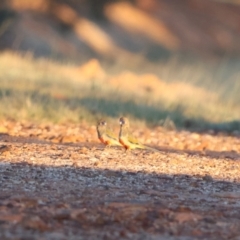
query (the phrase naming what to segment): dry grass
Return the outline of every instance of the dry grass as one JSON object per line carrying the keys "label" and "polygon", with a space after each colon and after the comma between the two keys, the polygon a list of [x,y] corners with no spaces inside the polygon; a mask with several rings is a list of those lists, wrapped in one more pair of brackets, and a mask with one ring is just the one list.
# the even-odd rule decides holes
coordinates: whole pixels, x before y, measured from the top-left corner
{"label": "dry grass", "polygon": [[[111,69],[107,71],[102,68],[97,60],[93,60],[81,67],[67,63],[59,63],[44,59],[35,59],[30,55],[22,55],[7,52],[0,54],[0,114],[1,118],[9,118],[19,120],[26,120],[60,122],[71,122],[88,121],[93,122],[99,117],[116,118],[122,115],[126,115],[133,119],[153,125],[158,125],[163,123],[165,119],[171,119],[178,128],[187,125],[198,128],[213,127],[228,130],[239,130],[239,124],[235,121],[240,119],[239,94],[240,84],[238,80],[240,75],[238,61],[233,62],[227,61],[211,69],[207,65],[200,62],[186,63],[173,59],[164,63],[159,63],[157,67],[151,65],[147,67],[151,73],[134,73],[134,71],[120,71],[113,73]],[[236,122],[227,124],[232,121]]]}

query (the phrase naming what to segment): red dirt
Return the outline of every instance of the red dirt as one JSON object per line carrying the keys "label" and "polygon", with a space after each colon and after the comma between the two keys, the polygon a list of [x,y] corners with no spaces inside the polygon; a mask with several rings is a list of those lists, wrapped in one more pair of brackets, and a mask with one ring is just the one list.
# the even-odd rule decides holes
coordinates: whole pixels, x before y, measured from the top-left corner
{"label": "red dirt", "polygon": [[240,197],[239,171],[240,165],[240,136],[231,136],[190,133],[186,131],[178,132],[161,129],[144,129],[133,132],[141,141],[159,149],[161,153],[142,150],[137,150],[127,153],[121,148],[104,148],[97,140],[95,126],[81,125],[39,125],[23,123],[4,122],[5,130],[8,134],[1,134],[1,144],[10,147],[0,155],[1,186],[0,201],[0,233],[1,239],[153,239],[238,239],[240,235],[239,201]]}

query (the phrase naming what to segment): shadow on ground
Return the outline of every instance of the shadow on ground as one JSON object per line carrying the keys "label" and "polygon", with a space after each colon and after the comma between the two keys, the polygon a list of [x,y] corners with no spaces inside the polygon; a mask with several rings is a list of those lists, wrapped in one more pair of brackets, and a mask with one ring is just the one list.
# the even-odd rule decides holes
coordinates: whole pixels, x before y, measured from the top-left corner
{"label": "shadow on ground", "polygon": [[[232,238],[240,234],[239,226],[240,222],[239,213],[240,183],[201,178],[196,176],[184,175],[158,174],[135,171],[116,171],[94,167],[81,167],[70,165],[58,167],[48,164],[31,165],[30,160],[20,157],[18,162],[13,163],[8,157],[0,156],[1,187],[0,200],[1,211],[0,218],[0,236],[11,235],[12,239],[20,239],[24,238],[35,239],[43,238],[48,239],[79,239],[79,235],[84,239],[158,239],[162,237],[170,239],[215,238]],[[78,161],[83,161],[84,155],[79,155]],[[65,160],[60,157],[54,160],[60,162]],[[68,146],[61,148],[64,152],[68,151]],[[33,147],[31,156],[36,153]]]}

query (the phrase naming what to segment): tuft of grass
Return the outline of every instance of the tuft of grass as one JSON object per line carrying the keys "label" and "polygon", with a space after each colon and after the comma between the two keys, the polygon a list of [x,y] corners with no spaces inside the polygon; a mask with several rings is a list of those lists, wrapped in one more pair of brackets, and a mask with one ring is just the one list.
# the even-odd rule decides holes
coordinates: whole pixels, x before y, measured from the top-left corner
{"label": "tuft of grass", "polygon": [[86,122],[95,123],[98,118],[104,117],[110,119],[117,118],[124,114],[134,120],[146,123],[150,126],[164,125],[178,128],[189,127],[195,129],[221,129],[227,131],[240,130],[240,94],[240,69],[240,63],[237,59],[234,61],[230,60],[223,62],[219,65],[212,64],[212,68],[201,62],[185,62],[175,59],[164,62],[159,62],[158,66],[151,65],[148,73],[137,73],[124,71],[114,74],[107,70],[101,69],[101,77],[98,78],[98,74],[89,77],[83,74],[78,66],[68,63],[59,63],[46,59],[34,59],[30,54],[24,55],[8,52],[0,54],[0,118],[10,118],[19,121],[26,120],[35,121],[68,122]]}

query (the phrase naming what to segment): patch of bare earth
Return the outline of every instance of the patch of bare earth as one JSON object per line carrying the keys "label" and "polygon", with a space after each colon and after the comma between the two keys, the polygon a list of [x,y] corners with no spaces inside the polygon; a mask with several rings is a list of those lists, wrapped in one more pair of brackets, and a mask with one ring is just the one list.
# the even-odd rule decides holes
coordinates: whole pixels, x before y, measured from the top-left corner
{"label": "patch of bare earth", "polygon": [[94,126],[84,125],[61,125],[20,123],[10,122],[1,122],[1,146],[5,145],[9,148],[2,148],[0,158],[0,239],[7,239],[157,239],[239,239],[240,233],[240,186],[239,182],[240,158],[240,140],[239,135],[233,136],[190,133],[186,131],[166,131],[162,128],[134,130],[133,132],[142,142],[159,149],[159,153],[145,150],[138,150],[127,153],[119,147],[105,149],[97,140]]}

